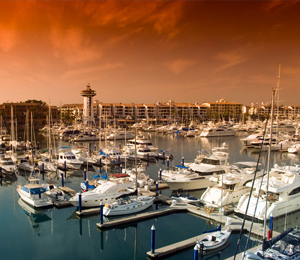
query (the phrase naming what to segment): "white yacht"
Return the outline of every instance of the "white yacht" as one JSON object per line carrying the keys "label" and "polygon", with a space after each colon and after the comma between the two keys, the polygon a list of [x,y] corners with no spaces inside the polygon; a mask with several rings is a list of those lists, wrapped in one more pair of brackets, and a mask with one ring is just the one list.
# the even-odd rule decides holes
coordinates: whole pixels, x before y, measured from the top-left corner
{"label": "white yacht", "polygon": [[[132,180],[122,178],[116,181],[108,181],[104,182],[92,190],[85,192],[81,194],[82,207],[99,207],[101,202],[104,204],[109,203],[115,202],[118,197],[128,194],[132,193],[135,189],[135,184]],[[79,193],[78,193],[69,200],[71,204],[77,207],[79,206]]]}
{"label": "white yacht", "polygon": [[69,141],[72,142],[84,142],[95,141],[99,141],[99,137],[96,134],[92,133],[81,133],[83,134],[73,135],[75,136],[70,136],[70,137]]}
{"label": "white yacht", "polygon": [[[266,216],[268,220],[271,214],[276,217],[290,213],[299,209],[300,205],[299,199],[300,187],[300,166],[292,166],[280,167],[277,164],[269,173],[269,180],[268,185],[269,189],[267,191],[267,181],[268,175],[266,175],[255,182],[255,189],[252,194],[247,212],[247,215],[251,217],[254,215],[256,219],[263,220],[265,217],[265,211],[267,212]],[[236,213],[245,214],[249,198],[250,193],[248,192],[241,197],[235,210]]]}
{"label": "white yacht", "polygon": [[141,157],[142,160],[151,161],[155,161],[157,156],[157,154],[151,151],[148,146],[139,146],[137,149],[137,155]]}
{"label": "white yacht", "polygon": [[214,154],[203,158],[199,163],[193,163],[189,165],[189,169],[193,172],[186,174],[179,174],[172,176],[174,177],[169,178],[165,181],[171,190],[180,190],[178,189],[187,190],[193,190],[204,189],[208,187],[213,185],[213,181],[209,179],[215,174],[225,173],[228,156],[228,153],[224,152],[214,152]]}
{"label": "white yacht", "polygon": [[107,203],[104,208],[103,214],[106,216],[111,216],[126,215],[135,213],[143,211],[152,206],[154,201],[155,197],[145,196],[139,196],[135,197],[127,198],[118,199],[118,200],[114,202],[109,204]]}
{"label": "white yacht", "polygon": [[295,153],[293,154],[298,153],[300,152],[300,143],[294,143],[294,144],[289,147],[288,147],[287,151],[289,152],[287,153]]}
{"label": "white yacht", "polygon": [[221,127],[218,127],[214,128],[206,128],[201,132],[200,137],[215,137],[228,136],[232,136],[236,135],[236,131],[235,130],[231,128]]}
{"label": "white yacht", "polygon": [[0,166],[2,169],[2,173],[8,176],[11,176],[17,173],[18,169],[16,165],[13,161],[11,157],[6,155],[1,155],[0,158]]}
{"label": "white yacht", "polygon": [[251,142],[255,141],[261,138],[263,138],[263,134],[261,133],[256,133],[252,134],[248,136],[245,138],[240,139],[243,144],[244,145],[248,147],[248,146],[252,146]]}
{"label": "white yacht", "polygon": [[88,148],[84,147],[77,147],[77,149],[72,149],[72,151],[75,155],[76,159],[80,160],[81,161],[85,164],[89,164],[91,165],[96,162],[96,159],[91,157],[89,154],[89,152]]}
{"label": "white yacht", "polygon": [[132,139],[128,141],[128,145],[133,146],[133,148],[135,144],[138,146],[146,146],[152,151],[156,151],[159,149],[153,145],[149,140],[142,137],[138,137],[133,139]]}
{"label": "white yacht", "polygon": [[17,165],[19,170],[27,171],[28,172],[32,172],[34,169],[34,165],[31,164],[29,160],[25,157],[18,157],[17,159],[18,165]]}
{"label": "white yacht", "polygon": [[[214,186],[208,187],[202,195],[200,199],[201,202],[206,205],[217,208],[231,204],[236,204],[239,200],[245,193],[250,191],[250,186],[253,180],[257,164],[256,162],[238,162],[231,166],[230,166],[227,172],[223,174],[219,175],[215,175],[209,179],[214,182]],[[263,170],[256,171],[256,177],[261,177],[263,174]]]}
{"label": "white yacht", "polygon": [[19,185],[17,189],[17,191],[19,194],[22,200],[34,207],[43,207],[52,206],[53,204],[52,200],[47,196],[46,191],[47,193],[47,188],[42,186],[39,182],[39,179],[37,179],[31,178],[30,180],[29,178],[29,183],[23,186]]}
{"label": "white yacht", "polygon": [[116,131],[112,133],[105,138],[108,140],[126,140],[124,139],[128,140],[134,138],[135,136],[132,132],[128,131],[124,132],[126,131]]}
{"label": "white yacht", "polygon": [[57,165],[48,158],[50,157],[45,156],[41,156],[40,160],[38,162],[37,167],[40,171],[45,172],[55,172],[57,169]]}
{"label": "white yacht", "polygon": [[65,163],[67,167],[70,167],[76,169],[80,169],[80,168],[83,163],[83,161],[78,160],[73,152],[72,152],[70,147],[62,147],[59,152],[57,162],[59,165],[64,167]]}
{"label": "white yacht", "polygon": [[198,160],[195,162],[189,165],[190,170],[191,170],[198,173],[202,175],[210,175],[214,173],[224,173],[225,171],[224,166],[226,166],[228,161],[229,153],[225,152],[217,151],[211,155],[202,157],[200,161]]}

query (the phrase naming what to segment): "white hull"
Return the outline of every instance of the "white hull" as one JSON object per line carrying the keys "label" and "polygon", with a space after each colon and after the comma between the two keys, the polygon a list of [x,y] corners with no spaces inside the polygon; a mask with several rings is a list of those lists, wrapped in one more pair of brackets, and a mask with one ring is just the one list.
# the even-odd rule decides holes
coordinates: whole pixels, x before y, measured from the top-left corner
{"label": "white hull", "polygon": [[228,231],[219,231],[213,232],[209,234],[202,239],[197,242],[204,244],[203,245],[204,247],[202,248],[206,251],[209,250],[213,250],[221,247],[228,241],[229,237],[231,234],[231,230],[226,230]]}
{"label": "white hull", "polygon": [[[167,184],[171,190],[181,190],[179,189],[186,190],[193,190],[204,189],[208,187],[213,185],[213,182],[211,181],[207,178],[199,177],[199,179],[193,178],[195,179],[189,180],[181,180],[183,181],[170,180],[166,181]],[[211,177],[210,175],[209,177]]]}
{"label": "white hull", "polygon": [[136,200],[132,200],[132,202],[127,204],[123,204],[121,205],[116,203],[115,205],[114,203],[111,205],[105,205],[103,213],[106,216],[110,216],[127,215],[137,213],[147,209],[148,208],[153,205],[154,198],[148,198],[150,199],[140,201],[135,199]]}
{"label": "white hull", "polygon": [[[132,193],[133,191],[132,187],[134,186],[133,182],[125,179],[121,180],[117,180],[116,182],[110,181],[106,181],[93,190],[85,192],[81,194],[81,206],[84,207],[99,207],[101,202],[104,206],[107,203],[111,203],[115,201],[120,196]],[[70,198],[69,202],[73,205],[77,207],[79,206],[79,194],[77,193],[76,195],[71,198]]]}
{"label": "white hull", "polygon": [[200,201],[204,204],[212,206],[217,207],[225,206],[233,203],[234,204],[238,203],[241,196],[250,190],[250,187],[244,187],[238,190],[227,190],[223,189],[223,190],[219,187],[208,187],[206,191],[202,194]]}
{"label": "white hull", "polygon": [[[269,219],[271,214],[275,217],[283,216],[283,215],[296,211],[300,209],[300,205],[299,196],[298,194],[295,194],[292,198],[291,195],[288,201],[279,201],[272,203],[268,203],[267,212],[267,219]],[[250,200],[249,209],[248,207],[247,215],[251,217],[253,217],[254,211],[255,213],[255,218],[260,220],[264,220],[265,216],[265,213],[266,203],[265,199],[260,198],[258,202],[258,204],[257,201],[257,197],[252,196]],[[246,210],[246,207],[248,202],[249,194],[245,194],[241,199],[242,203],[239,203],[236,209],[235,208],[235,212],[242,214],[244,214]],[[255,212],[255,210],[256,202],[257,204],[257,208]]]}
{"label": "white hull", "polygon": [[41,193],[41,198],[39,198],[39,195],[31,195],[28,193],[24,191],[23,191],[21,186],[20,185],[17,189],[17,193],[18,192],[21,199],[30,205],[34,207],[45,207],[52,206],[53,204],[51,200],[46,196],[42,194]]}
{"label": "white hull", "polygon": [[[107,203],[111,203],[115,202],[117,197],[121,196],[123,194],[113,194],[105,195],[97,194],[99,195],[91,196],[85,196],[83,195],[82,199],[81,206],[86,208],[99,207],[100,205],[100,203],[106,204]],[[79,207],[79,204],[78,195],[75,195],[75,198],[69,200],[69,201],[73,206],[78,207]],[[87,193],[91,191],[86,192]]]}

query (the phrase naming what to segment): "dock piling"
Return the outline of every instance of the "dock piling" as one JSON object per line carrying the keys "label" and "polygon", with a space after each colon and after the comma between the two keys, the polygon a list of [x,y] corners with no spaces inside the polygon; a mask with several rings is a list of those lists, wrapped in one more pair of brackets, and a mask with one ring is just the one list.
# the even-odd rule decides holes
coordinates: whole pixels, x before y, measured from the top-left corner
{"label": "dock piling", "polygon": [[199,258],[199,244],[197,243],[194,248],[194,260],[198,260]]}
{"label": "dock piling", "polygon": [[82,210],[82,202],[81,193],[78,194],[78,198],[79,206],[78,204],[79,208],[79,212],[83,211]]}
{"label": "dock piling", "polygon": [[156,226],[152,225],[151,230],[151,253],[154,254],[155,252],[155,227]]}
{"label": "dock piling", "polygon": [[162,171],[160,167],[159,174],[159,180],[162,180]]}
{"label": "dock piling", "polygon": [[102,202],[100,204],[100,223],[102,226],[103,222],[103,208],[104,206]]}
{"label": "dock piling", "polygon": [[64,175],[65,174],[61,173],[61,179],[62,187],[64,187]]}

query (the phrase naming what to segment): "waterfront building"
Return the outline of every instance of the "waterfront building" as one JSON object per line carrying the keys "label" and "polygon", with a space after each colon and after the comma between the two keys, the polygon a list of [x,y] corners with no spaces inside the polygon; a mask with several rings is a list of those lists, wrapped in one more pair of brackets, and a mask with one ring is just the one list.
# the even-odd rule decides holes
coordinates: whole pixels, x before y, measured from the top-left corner
{"label": "waterfront building", "polygon": [[174,117],[175,110],[174,109],[174,101],[171,101],[171,100],[166,103],[157,102],[156,105],[157,111],[157,115],[159,119],[167,119],[172,120]]}
{"label": "waterfront building", "polygon": [[88,84],[85,90],[81,91],[81,96],[83,96],[84,97],[82,121],[82,123],[86,125],[91,124],[95,124],[95,119],[93,105],[93,97],[96,96],[96,91],[95,91],[91,89],[89,84]]}
{"label": "waterfront building", "polygon": [[81,121],[82,119],[83,109],[83,105],[82,103],[76,104],[77,103],[73,104],[65,104],[61,106],[60,110],[62,117],[65,121],[69,121],[70,122],[74,120],[75,121]]}
{"label": "waterfront building", "polygon": [[133,103],[129,104],[123,104],[124,108],[124,114],[125,118],[130,119],[134,119],[136,116],[136,111],[135,104]]}
{"label": "waterfront building", "polygon": [[113,107],[111,103],[105,103],[99,102],[98,105],[99,109],[98,114],[100,118],[105,118],[109,117],[112,118],[113,116]]}
{"label": "waterfront building", "polygon": [[157,112],[156,105],[154,104],[144,104],[144,105],[146,108],[146,118],[147,120],[152,119],[156,119],[157,117]]}
{"label": "waterfront building", "polygon": [[144,119],[146,119],[147,115],[147,107],[143,104],[135,104],[135,115],[134,115],[136,120],[138,121]]}
{"label": "waterfront building", "polygon": [[[14,122],[17,122],[17,126],[19,130],[24,129],[26,122],[26,116],[29,111],[31,119],[31,113],[32,115],[33,124],[35,130],[42,127],[48,123],[47,119],[49,115],[49,106],[45,102],[33,100],[29,100],[24,102],[10,103],[3,103],[0,107],[0,113],[2,116],[2,121],[3,125],[10,129],[12,117],[11,119],[11,109],[13,109],[13,117]],[[59,121],[59,117],[58,108],[55,106],[50,106],[50,114],[52,122],[56,122]]]}
{"label": "waterfront building", "polygon": [[125,106],[121,103],[113,103],[112,106],[113,114],[113,118],[115,119],[124,118],[125,116]]}
{"label": "waterfront building", "polygon": [[243,106],[241,103],[233,102],[228,102],[228,101],[224,99],[220,99],[219,101],[213,102],[207,102],[202,104],[208,107],[208,115],[211,119],[220,120],[228,120],[229,118],[240,119],[242,115],[242,110]]}

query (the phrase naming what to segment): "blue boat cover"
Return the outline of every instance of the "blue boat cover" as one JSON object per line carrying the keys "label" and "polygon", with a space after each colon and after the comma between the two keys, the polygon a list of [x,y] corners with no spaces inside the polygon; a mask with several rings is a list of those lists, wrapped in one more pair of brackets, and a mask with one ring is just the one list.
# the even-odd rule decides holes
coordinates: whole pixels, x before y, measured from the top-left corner
{"label": "blue boat cover", "polygon": [[175,167],[184,169],[188,169],[190,167],[180,165],[176,165]]}
{"label": "blue boat cover", "polygon": [[38,195],[36,194],[41,194],[45,192],[46,192],[46,188],[42,187],[28,189],[27,187],[24,187],[21,189],[31,194]]}

